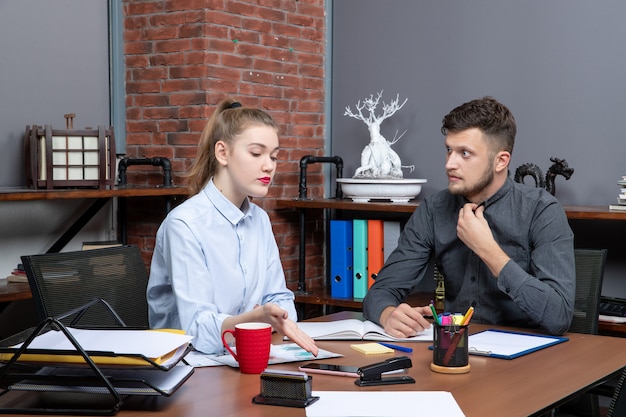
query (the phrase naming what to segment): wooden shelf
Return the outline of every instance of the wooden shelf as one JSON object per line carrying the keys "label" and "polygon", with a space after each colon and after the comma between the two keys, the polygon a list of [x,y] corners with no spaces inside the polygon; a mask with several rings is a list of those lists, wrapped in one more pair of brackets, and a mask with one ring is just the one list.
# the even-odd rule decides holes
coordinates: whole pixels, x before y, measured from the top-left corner
{"label": "wooden shelf", "polygon": [[609,336],[626,337],[626,323],[615,323],[599,321],[599,334]]}
{"label": "wooden shelf", "polygon": [[626,212],[614,211],[609,210],[608,205],[604,206],[594,206],[587,205],[583,206],[564,206],[568,219],[579,220],[615,220],[626,221]]}
{"label": "wooden shelf", "polygon": [[[336,307],[344,307],[356,309],[362,309],[363,299],[357,298],[333,298],[324,290],[304,293],[296,293],[295,295],[297,303],[333,306]],[[435,294],[423,292],[419,292],[410,295],[407,301],[413,305],[427,305],[433,298]]]}
{"label": "wooden shelf", "polygon": [[404,213],[411,214],[419,204],[418,200],[413,200],[406,203],[376,202],[369,202],[361,203],[346,199],[280,199],[276,202],[278,208],[311,209],[330,209],[345,210],[364,211],[385,212]]}
{"label": "wooden shelf", "polygon": [[166,187],[162,186],[152,187],[140,187],[126,186],[124,187],[115,187],[108,189],[57,189],[53,190],[10,188],[0,188],[0,201],[23,201],[46,200],[75,199],[91,199],[121,197],[185,196],[189,195],[187,187]]}
{"label": "wooden shelf", "polygon": [[[412,200],[407,203],[377,202],[375,201],[362,203],[353,201],[348,199],[280,199],[276,202],[278,208],[307,209],[329,209],[359,211],[403,213],[411,214],[419,205],[419,200]],[[579,206],[564,206],[565,211],[568,219],[583,220],[619,220],[626,221],[626,212],[610,211],[608,205],[602,206],[593,206],[589,205]]]}
{"label": "wooden shelf", "polygon": [[29,284],[20,282],[19,283],[11,282],[4,285],[0,286],[0,302],[5,302],[28,299],[32,298],[32,296]]}
{"label": "wooden shelf", "polygon": [[[119,209],[121,214],[119,219],[120,239],[122,243],[126,243],[126,235],[125,198],[136,197],[161,197],[188,196],[188,189],[184,187],[176,187],[156,186],[152,187],[123,186],[104,189],[91,188],[57,189],[51,190],[15,188],[0,188],[0,201],[28,201],[93,199],[90,206],[79,215],[73,223],[69,225],[65,231],[48,250],[48,252],[59,252],[93,217],[111,198],[122,198]],[[170,203],[168,199],[168,208]]]}

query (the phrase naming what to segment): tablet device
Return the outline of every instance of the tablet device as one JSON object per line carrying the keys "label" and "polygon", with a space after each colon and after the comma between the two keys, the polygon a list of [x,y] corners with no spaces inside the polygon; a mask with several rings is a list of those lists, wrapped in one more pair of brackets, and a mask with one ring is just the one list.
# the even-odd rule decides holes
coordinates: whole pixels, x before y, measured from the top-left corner
{"label": "tablet device", "polygon": [[298,368],[301,371],[309,373],[315,373],[358,378],[359,376],[357,372],[358,371],[358,367],[330,364],[316,362],[312,362],[307,364],[303,365]]}

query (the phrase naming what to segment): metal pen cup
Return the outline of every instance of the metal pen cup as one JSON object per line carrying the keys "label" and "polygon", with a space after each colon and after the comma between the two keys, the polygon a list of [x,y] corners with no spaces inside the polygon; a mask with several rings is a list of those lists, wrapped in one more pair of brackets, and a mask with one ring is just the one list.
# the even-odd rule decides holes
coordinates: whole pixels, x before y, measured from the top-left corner
{"label": "metal pen cup", "polygon": [[435,322],[433,336],[433,361],[430,368],[434,371],[444,373],[464,373],[469,372],[470,368],[469,361],[469,345],[468,341],[469,329],[469,325],[440,325]]}

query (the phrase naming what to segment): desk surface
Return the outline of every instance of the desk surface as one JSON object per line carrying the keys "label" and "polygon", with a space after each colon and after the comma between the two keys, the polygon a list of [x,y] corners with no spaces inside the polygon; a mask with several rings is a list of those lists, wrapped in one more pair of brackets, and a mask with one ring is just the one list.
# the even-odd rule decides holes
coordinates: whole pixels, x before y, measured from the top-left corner
{"label": "desk surface", "polygon": [[[409,372],[416,380],[416,384],[361,388],[356,386],[353,378],[313,375],[313,390],[320,391],[332,390],[345,391],[351,390],[368,391],[391,390],[439,390],[451,392],[467,417],[501,416],[529,416],[536,415],[572,396],[619,373],[626,364],[626,339],[578,334],[568,334],[570,341],[512,360],[507,360],[475,356],[470,356],[471,372],[459,375],[438,374],[430,370],[432,355],[427,343],[410,343],[414,350],[410,355],[413,365]],[[146,398],[127,401],[119,416],[170,416],[203,417],[208,415],[260,417],[306,416],[304,409],[251,404],[251,399],[260,392],[259,375],[243,375],[237,369],[224,366],[197,369],[193,376],[170,398]],[[348,347],[352,342],[318,341],[321,348],[344,354],[343,358],[330,359],[325,362],[360,366],[388,359],[390,355],[362,355]],[[319,318],[323,320],[360,317],[360,313],[343,312]],[[271,368],[297,370],[298,362],[271,366]],[[472,333],[489,326],[473,325]],[[276,334],[273,343],[282,343]]]}

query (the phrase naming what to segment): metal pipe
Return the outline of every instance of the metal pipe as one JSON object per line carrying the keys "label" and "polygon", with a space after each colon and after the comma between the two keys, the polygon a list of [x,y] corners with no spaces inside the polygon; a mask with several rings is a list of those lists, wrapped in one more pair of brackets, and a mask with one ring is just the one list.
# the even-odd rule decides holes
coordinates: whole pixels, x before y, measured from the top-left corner
{"label": "metal pipe", "polygon": [[[307,170],[307,166],[312,163],[331,163],[335,164],[337,172],[336,174],[336,178],[342,178],[343,162],[342,158],[338,156],[324,157],[320,157],[312,155],[305,155],[300,160],[300,171],[299,194],[299,199],[307,199],[307,188],[306,184]],[[342,198],[341,190],[339,184],[336,184],[336,190],[335,194],[336,198]]]}
{"label": "metal pipe", "polygon": [[[333,163],[336,167],[336,178],[342,178],[343,162],[342,158],[338,156],[324,157],[320,157],[312,155],[305,155],[300,160],[300,172],[299,195],[299,199],[307,199],[306,172],[308,165],[312,163]],[[300,236],[299,259],[299,266],[298,293],[306,293],[306,244],[305,209],[300,209]],[[342,198],[342,194],[338,182],[335,193],[336,198]]]}
{"label": "metal pipe", "polygon": [[119,161],[118,168],[118,184],[121,186],[126,186],[127,179],[126,172],[128,166],[135,165],[144,165],[161,166],[163,170],[163,185],[166,187],[172,187],[171,167],[171,163],[168,158],[162,157],[155,157],[153,158],[124,158]]}

